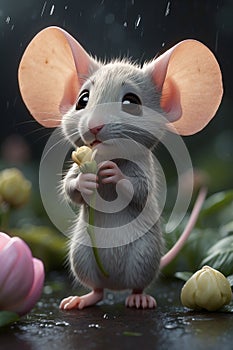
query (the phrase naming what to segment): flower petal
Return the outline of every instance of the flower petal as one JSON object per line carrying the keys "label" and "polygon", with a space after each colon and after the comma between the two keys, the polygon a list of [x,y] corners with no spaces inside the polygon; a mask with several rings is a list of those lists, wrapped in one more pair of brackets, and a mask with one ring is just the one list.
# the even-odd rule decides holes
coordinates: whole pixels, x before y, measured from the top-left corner
{"label": "flower petal", "polygon": [[34,276],[34,280],[33,284],[29,293],[24,300],[20,303],[16,305],[12,306],[12,309],[20,315],[23,315],[30,311],[34,306],[36,302],[37,302],[41,295],[44,283],[44,275],[45,277],[44,270],[44,266],[41,260],[34,258],[33,257]]}
{"label": "flower petal", "polygon": [[0,293],[0,308],[4,310],[9,310],[9,306],[14,304],[23,298],[27,296],[30,290],[33,283],[34,277],[34,272],[31,252],[29,248],[25,242],[17,237],[13,237],[8,243],[0,254],[0,266],[2,267],[0,273],[0,284],[1,288]]}
{"label": "flower petal", "polygon": [[0,251],[0,267],[1,265],[0,274],[0,287],[1,285],[0,294],[0,306],[1,304],[1,295],[5,281],[11,272],[15,265],[17,261],[19,255],[17,250],[16,243],[10,239],[4,247],[5,248]]}
{"label": "flower petal", "polygon": [[0,253],[1,251],[9,241],[11,238],[12,237],[10,237],[6,234],[2,232],[0,232]]}

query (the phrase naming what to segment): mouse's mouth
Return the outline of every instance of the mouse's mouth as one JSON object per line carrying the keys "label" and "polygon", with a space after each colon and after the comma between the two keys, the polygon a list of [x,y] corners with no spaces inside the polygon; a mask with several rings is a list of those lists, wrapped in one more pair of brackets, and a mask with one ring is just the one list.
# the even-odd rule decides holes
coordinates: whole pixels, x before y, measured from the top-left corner
{"label": "mouse's mouth", "polygon": [[94,140],[90,145],[92,149],[93,148],[102,142],[98,140]]}

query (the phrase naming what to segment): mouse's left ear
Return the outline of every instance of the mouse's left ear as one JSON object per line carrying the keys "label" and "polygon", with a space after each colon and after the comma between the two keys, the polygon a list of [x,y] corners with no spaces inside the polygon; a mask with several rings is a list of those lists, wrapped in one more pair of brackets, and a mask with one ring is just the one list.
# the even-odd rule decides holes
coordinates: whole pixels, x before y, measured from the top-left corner
{"label": "mouse's left ear", "polygon": [[210,50],[204,45],[198,41],[194,40],[184,40],[157,58],[145,68],[151,75],[157,90],[161,93],[161,108],[166,112],[169,122],[168,126],[171,131],[184,135],[191,135],[203,129],[214,116],[218,108],[221,101],[223,92],[221,72],[218,63]]}
{"label": "mouse's left ear", "polygon": [[81,86],[86,79],[97,67],[97,62],[89,56],[79,43],[69,34],[65,31],[58,27],[48,27],[37,34],[29,44],[25,51],[20,63],[18,73],[19,85],[21,94],[26,105],[33,117],[42,125],[48,127],[57,127],[61,122],[62,115],[75,103]]}

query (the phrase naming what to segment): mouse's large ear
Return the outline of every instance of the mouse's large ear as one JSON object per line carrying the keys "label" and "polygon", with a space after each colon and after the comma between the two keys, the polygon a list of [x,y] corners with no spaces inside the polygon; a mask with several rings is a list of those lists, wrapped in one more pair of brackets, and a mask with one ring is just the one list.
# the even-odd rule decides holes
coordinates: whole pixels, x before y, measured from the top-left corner
{"label": "mouse's large ear", "polygon": [[80,88],[87,76],[96,69],[98,64],[92,59],[75,39],[61,28],[55,27],[48,27],[37,34],[29,44],[25,51],[20,63],[18,73],[19,85],[23,100],[33,117],[41,124],[47,127],[55,127],[60,124],[62,116],[76,101]]}
{"label": "mouse's large ear", "polygon": [[167,113],[167,117],[170,122],[168,125],[169,129],[181,135],[190,135],[199,131],[207,125],[209,121],[213,118],[218,108],[221,101],[223,92],[221,72],[218,63],[210,50],[203,44],[195,40],[186,40],[181,42],[157,58],[146,68],[150,73],[157,90],[161,93],[161,99],[160,103],[163,110]]}

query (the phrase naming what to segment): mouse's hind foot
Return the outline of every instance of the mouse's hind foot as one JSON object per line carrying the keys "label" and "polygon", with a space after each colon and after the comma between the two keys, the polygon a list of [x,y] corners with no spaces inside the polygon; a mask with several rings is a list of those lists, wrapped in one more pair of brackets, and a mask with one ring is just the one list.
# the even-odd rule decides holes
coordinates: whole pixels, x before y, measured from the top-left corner
{"label": "mouse's hind foot", "polygon": [[63,299],[60,304],[60,309],[65,310],[79,309],[80,310],[86,307],[94,305],[103,299],[103,289],[96,289],[91,292],[85,295],[81,296],[71,296]]}
{"label": "mouse's hind foot", "polygon": [[125,303],[126,306],[131,308],[135,308],[140,309],[138,308],[147,309],[151,309],[156,307],[157,305],[156,301],[152,296],[144,294],[143,293],[142,291],[133,291],[132,294],[127,297]]}

